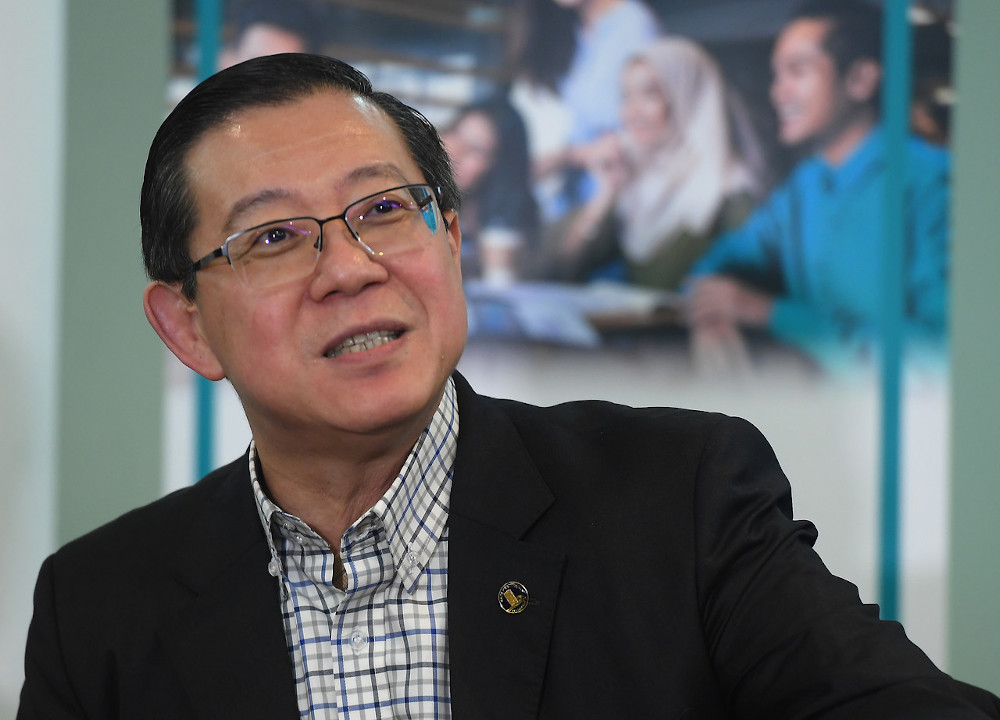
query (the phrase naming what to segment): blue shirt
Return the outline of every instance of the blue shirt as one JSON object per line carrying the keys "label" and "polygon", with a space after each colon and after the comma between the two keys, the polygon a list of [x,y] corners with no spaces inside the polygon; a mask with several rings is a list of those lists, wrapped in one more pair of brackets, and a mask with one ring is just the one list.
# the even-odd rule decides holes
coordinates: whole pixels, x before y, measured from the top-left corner
{"label": "blue shirt", "polygon": [[[776,295],[768,327],[776,338],[802,350],[824,364],[869,353],[877,341],[881,310],[883,208],[885,200],[886,152],[883,131],[876,127],[846,161],[834,168],[817,155],[802,161],[783,184],[737,229],[720,237],[694,268],[693,274],[725,274],[761,287]],[[907,340],[938,347],[944,336],[947,314],[949,159],[947,151],[911,137],[905,147],[905,333]]]}

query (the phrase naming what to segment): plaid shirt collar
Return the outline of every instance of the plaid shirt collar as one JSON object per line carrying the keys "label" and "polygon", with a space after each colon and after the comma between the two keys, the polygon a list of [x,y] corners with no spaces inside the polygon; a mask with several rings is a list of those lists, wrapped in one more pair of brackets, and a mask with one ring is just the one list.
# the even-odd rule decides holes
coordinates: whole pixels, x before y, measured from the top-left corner
{"label": "plaid shirt collar", "polygon": [[[394,482],[382,497],[343,534],[340,551],[347,554],[354,543],[367,535],[366,529],[373,523],[381,523],[387,534],[396,572],[403,578],[407,592],[411,592],[446,529],[459,423],[454,381],[449,376],[438,409],[410,452]],[[249,466],[252,490],[271,556],[268,568],[271,575],[280,578],[286,575],[282,554],[277,551],[275,537],[293,537],[299,544],[318,545],[329,551],[329,545],[301,519],[282,510],[267,496],[254,442],[250,441]],[[286,591],[281,582],[283,596]]]}

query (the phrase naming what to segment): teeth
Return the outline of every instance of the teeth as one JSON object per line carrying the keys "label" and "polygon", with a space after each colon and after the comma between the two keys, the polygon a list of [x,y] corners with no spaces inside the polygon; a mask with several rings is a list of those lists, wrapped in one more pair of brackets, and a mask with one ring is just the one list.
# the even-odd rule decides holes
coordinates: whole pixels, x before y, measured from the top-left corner
{"label": "teeth", "polygon": [[399,337],[400,333],[396,331],[380,330],[353,336],[345,340],[332,350],[326,354],[326,357],[334,358],[344,354],[354,353],[372,349],[379,346],[392,341]]}
{"label": "teeth", "polygon": [[780,119],[794,119],[798,113],[798,109],[797,106],[791,106],[788,105],[784,106],[777,107],[777,113]]}

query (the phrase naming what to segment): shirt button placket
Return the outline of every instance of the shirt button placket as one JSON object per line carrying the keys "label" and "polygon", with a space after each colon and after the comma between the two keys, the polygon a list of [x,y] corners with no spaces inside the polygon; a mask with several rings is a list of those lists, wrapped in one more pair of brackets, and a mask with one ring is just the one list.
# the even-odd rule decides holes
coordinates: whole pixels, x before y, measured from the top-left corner
{"label": "shirt button placket", "polygon": [[361,654],[366,648],[368,644],[368,637],[359,630],[355,630],[350,637],[350,644],[355,654]]}

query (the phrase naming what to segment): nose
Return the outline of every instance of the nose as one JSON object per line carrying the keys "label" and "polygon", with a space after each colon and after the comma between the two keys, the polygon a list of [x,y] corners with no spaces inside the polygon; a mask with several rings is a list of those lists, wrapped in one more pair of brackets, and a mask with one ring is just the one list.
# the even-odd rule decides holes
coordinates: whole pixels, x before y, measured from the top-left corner
{"label": "nose", "polygon": [[384,282],[388,279],[388,272],[385,266],[376,260],[369,248],[356,238],[342,218],[335,218],[325,223],[322,229],[321,245],[310,285],[310,294],[317,302],[332,293],[356,294],[369,285]]}

